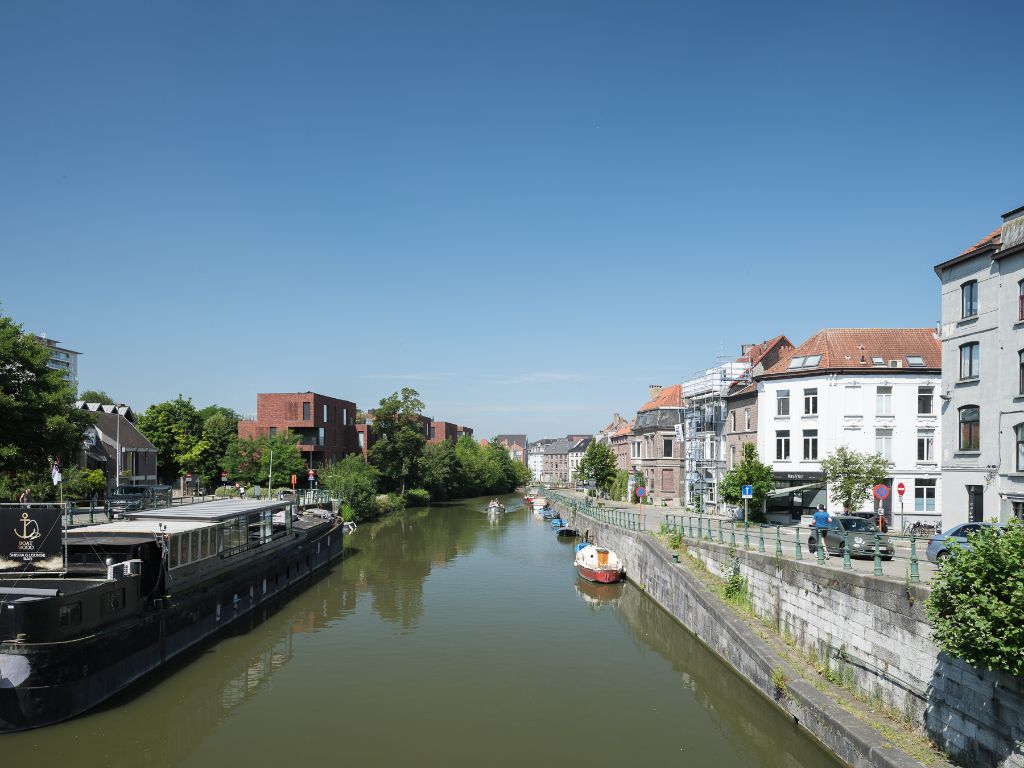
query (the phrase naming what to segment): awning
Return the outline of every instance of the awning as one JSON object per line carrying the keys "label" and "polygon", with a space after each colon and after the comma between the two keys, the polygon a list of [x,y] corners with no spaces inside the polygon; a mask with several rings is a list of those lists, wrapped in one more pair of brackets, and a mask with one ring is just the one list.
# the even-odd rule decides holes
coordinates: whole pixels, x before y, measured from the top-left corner
{"label": "awning", "polygon": [[784,496],[792,492],[814,489],[821,490],[825,488],[825,482],[820,482],[785,488],[776,489],[766,494],[770,497],[777,497]]}

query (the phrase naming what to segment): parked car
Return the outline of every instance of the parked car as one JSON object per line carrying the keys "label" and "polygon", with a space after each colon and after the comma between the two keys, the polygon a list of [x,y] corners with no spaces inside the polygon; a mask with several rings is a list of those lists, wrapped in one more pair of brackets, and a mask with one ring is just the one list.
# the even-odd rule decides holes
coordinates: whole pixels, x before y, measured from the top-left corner
{"label": "parked car", "polygon": [[115,512],[120,513],[170,505],[171,501],[171,487],[164,485],[120,485],[115,488],[110,497],[110,507]]}
{"label": "parked car", "polygon": [[[878,533],[879,552],[882,560],[891,560],[895,554],[895,546],[888,535],[880,532],[874,523],[862,517],[854,515],[833,515],[825,539],[828,553],[842,555],[844,544],[844,530],[846,534],[846,540],[849,544],[851,557],[873,557],[875,552],[875,537]],[[811,527],[807,543],[809,553],[816,554],[818,537],[816,530]]]}
{"label": "parked car", "polygon": [[278,492],[277,497],[278,500],[282,500],[293,501],[296,497],[296,493],[292,490],[285,489]]}
{"label": "parked car", "polygon": [[943,533],[932,538],[929,542],[926,552],[927,559],[932,562],[937,563],[944,561],[949,557],[954,546],[958,545],[968,550],[971,548],[970,541],[970,535],[987,527],[999,527],[992,523],[975,522],[959,524],[954,526]]}

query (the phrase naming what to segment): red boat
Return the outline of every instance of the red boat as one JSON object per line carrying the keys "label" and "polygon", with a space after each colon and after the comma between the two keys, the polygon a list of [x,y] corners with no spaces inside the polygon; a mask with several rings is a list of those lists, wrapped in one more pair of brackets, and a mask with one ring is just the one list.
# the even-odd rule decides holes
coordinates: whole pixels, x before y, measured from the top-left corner
{"label": "red boat", "polygon": [[588,581],[602,583],[612,583],[621,580],[623,572],[623,566],[617,555],[610,550],[594,545],[588,545],[577,551],[574,563],[580,576]]}

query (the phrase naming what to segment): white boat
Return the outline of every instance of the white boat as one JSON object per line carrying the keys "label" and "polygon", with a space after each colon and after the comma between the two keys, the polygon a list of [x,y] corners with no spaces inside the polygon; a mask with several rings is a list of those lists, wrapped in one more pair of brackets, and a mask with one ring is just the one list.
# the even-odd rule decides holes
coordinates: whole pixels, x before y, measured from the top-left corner
{"label": "white boat", "polygon": [[579,549],[576,554],[574,564],[580,576],[588,581],[603,583],[611,583],[619,581],[622,577],[623,571],[623,564],[616,554],[611,550],[591,544]]}
{"label": "white boat", "polygon": [[486,509],[489,514],[496,514],[505,512],[505,506],[496,500],[492,500],[488,505]]}

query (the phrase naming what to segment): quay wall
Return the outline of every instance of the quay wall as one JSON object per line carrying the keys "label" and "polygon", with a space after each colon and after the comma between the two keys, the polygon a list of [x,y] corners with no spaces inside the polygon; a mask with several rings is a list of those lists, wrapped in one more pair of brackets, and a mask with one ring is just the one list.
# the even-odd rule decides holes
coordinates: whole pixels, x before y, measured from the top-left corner
{"label": "quay wall", "polygon": [[[928,589],[923,585],[826,568],[811,562],[790,561],[711,542],[689,543],[689,554],[703,562],[709,571],[726,579],[735,571],[745,578],[754,614],[822,666],[826,660],[836,676],[905,715],[957,762],[972,767],[1024,768],[1024,678],[975,669],[964,662],[937,652],[923,606]],[[670,553],[648,533],[627,530],[582,516],[574,527],[588,528],[599,543],[616,551],[623,560],[627,576],[756,687],[794,717],[841,758],[853,766],[918,765],[917,761],[885,745],[880,733],[855,718],[799,676],[794,669],[695,576],[672,562]],[[773,681],[773,671],[786,677],[786,692],[780,692]]]}

